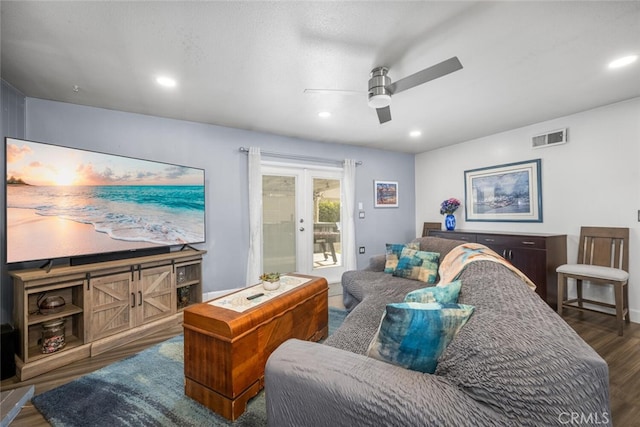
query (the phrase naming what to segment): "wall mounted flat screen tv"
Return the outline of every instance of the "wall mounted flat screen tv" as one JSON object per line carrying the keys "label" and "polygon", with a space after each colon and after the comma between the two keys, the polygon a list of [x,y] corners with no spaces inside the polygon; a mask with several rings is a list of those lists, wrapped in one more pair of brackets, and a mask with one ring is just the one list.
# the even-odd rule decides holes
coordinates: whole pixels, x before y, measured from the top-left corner
{"label": "wall mounted flat screen tv", "polygon": [[55,145],[10,138],[6,138],[6,215],[7,263],[11,263],[134,251],[154,248],[201,243],[205,241],[205,174],[203,169],[101,153]]}

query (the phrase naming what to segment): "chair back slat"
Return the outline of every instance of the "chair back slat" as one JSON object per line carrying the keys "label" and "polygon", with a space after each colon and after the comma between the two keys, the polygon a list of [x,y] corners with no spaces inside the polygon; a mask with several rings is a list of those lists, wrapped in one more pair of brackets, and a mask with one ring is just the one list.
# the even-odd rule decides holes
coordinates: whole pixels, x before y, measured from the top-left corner
{"label": "chair back slat", "polygon": [[628,248],[629,232],[628,228],[598,227],[582,227],[578,251],[578,263],[609,267],[620,268],[628,272]]}

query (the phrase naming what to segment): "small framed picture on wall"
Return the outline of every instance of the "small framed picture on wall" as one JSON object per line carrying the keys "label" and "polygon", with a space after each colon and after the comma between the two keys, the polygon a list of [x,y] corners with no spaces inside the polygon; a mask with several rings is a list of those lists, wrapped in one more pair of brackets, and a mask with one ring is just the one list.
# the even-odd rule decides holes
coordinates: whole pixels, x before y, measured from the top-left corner
{"label": "small framed picture on wall", "polygon": [[396,208],[399,206],[398,201],[398,181],[382,181],[374,180],[374,208]]}

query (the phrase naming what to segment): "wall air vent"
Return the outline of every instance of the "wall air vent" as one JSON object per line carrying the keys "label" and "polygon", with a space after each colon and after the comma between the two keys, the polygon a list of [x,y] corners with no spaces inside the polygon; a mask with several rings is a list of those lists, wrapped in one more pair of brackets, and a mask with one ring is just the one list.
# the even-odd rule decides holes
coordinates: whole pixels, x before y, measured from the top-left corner
{"label": "wall air vent", "polygon": [[563,144],[567,142],[567,128],[563,128],[565,129],[561,129],[538,135],[532,137],[532,148],[539,148]]}

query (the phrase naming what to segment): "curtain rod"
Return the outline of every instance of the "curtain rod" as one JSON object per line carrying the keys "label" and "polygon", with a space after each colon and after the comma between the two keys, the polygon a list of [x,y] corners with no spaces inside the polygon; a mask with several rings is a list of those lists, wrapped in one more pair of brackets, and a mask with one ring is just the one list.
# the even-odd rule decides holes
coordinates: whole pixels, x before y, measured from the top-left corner
{"label": "curtain rod", "polygon": [[[343,164],[343,160],[338,160],[326,158],[309,156],[291,154],[274,152],[265,151],[261,151],[261,154],[266,156],[273,157],[306,161],[314,162],[327,163]],[[248,153],[250,148],[241,147],[240,146],[239,151],[241,152]],[[361,161],[356,161],[355,165],[359,166],[364,163]]]}

